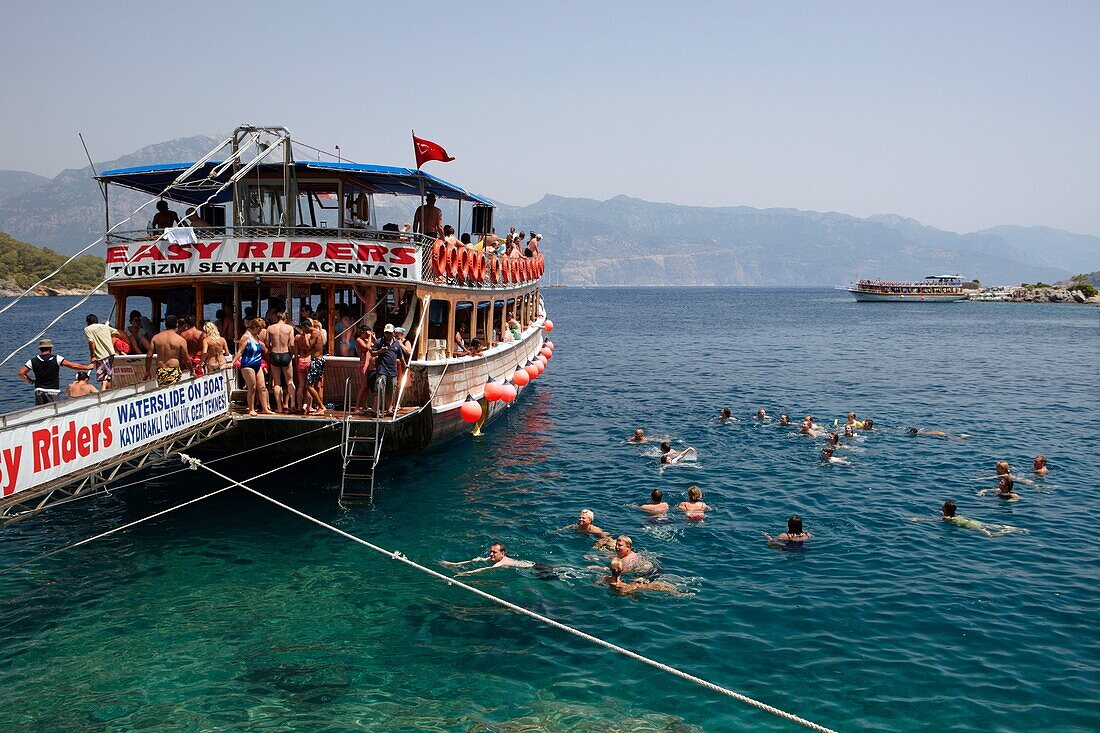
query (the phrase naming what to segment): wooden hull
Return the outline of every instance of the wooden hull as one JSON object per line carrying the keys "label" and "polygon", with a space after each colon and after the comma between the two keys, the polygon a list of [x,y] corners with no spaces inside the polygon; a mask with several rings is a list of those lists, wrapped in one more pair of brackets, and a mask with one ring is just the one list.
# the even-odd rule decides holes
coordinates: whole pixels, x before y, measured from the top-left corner
{"label": "wooden hull", "polygon": [[950,302],[966,299],[966,294],[887,294],[866,292],[853,289],[846,289],[858,302],[888,302],[927,303]]}

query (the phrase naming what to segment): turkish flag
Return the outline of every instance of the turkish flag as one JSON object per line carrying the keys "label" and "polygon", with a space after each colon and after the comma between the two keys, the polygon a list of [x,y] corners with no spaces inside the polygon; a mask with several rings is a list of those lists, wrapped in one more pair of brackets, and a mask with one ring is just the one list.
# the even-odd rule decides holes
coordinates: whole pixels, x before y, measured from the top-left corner
{"label": "turkish flag", "polygon": [[448,155],[444,148],[438,144],[414,135],[413,140],[417,168],[419,169],[425,162],[435,160],[443,162],[449,162],[455,159]]}

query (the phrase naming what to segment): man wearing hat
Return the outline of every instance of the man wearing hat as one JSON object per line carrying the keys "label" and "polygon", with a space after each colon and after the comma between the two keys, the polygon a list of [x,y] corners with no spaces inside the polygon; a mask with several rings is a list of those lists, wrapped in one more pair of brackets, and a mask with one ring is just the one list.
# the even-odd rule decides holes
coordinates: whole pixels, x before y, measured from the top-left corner
{"label": "man wearing hat", "polygon": [[395,336],[395,329],[392,323],[385,325],[382,339],[376,342],[370,353],[376,357],[377,380],[375,387],[380,399],[381,409],[384,413],[395,410],[394,399],[398,373],[398,365],[404,362],[404,352],[400,342]]}
{"label": "man wearing hat", "polygon": [[[42,405],[60,401],[60,383],[59,372],[61,366],[80,371],[86,371],[92,369],[93,365],[78,364],[52,353],[53,345],[51,339],[44,339],[39,342],[39,354],[26,362],[19,370],[19,376],[29,384],[33,385],[35,390],[35,405]],[[33,381],[29,376],[33,372]]]}

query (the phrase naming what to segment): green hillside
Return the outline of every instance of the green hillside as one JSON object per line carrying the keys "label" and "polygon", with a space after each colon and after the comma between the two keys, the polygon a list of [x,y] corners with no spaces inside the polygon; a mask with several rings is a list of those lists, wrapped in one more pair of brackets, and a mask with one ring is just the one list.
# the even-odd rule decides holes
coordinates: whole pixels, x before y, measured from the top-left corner
{"label": "green hillside", "polygon": [[[0,232],[0,288],[16,288],[25,289],[60,266],[68,258],[49,249],[39,248],[16,239],[4,232]],[[48,281],[45,285],[52,288],[94,288],[104,277],[105,259],[90,255],[84,255],[73,261],[56,276]]]}

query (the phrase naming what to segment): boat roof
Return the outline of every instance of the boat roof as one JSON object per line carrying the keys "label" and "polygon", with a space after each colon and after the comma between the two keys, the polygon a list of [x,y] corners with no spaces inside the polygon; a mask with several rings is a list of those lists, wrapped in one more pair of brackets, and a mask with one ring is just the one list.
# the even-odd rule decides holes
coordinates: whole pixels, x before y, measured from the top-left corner
{"label": "boat roof", "polygon": [[[346,162],[302,161],[294,163],[294,173],[299,181],[339,177],[369,192],[416,196],[431,193],[440,199],[460,200],[482,205],[496,206],[489,198],[471,192],[456,185],[418,169]],[[171,200],[198,205],[203,203],[233,175],[232,167],[228,167],[213,178],[210,174],[221,162],[210,161],[179,185],[168,188],[179,175],[194,164],[185,162],[131,167],[104,171],[97,176],[97,180],[122,186],[154,195],[161,195]],[[264,163],[257,166],[259,176],[282,177],[283,163]],[[227,187],[215,196],[211,203],[222,204],[232,200],[232,188]]]}

